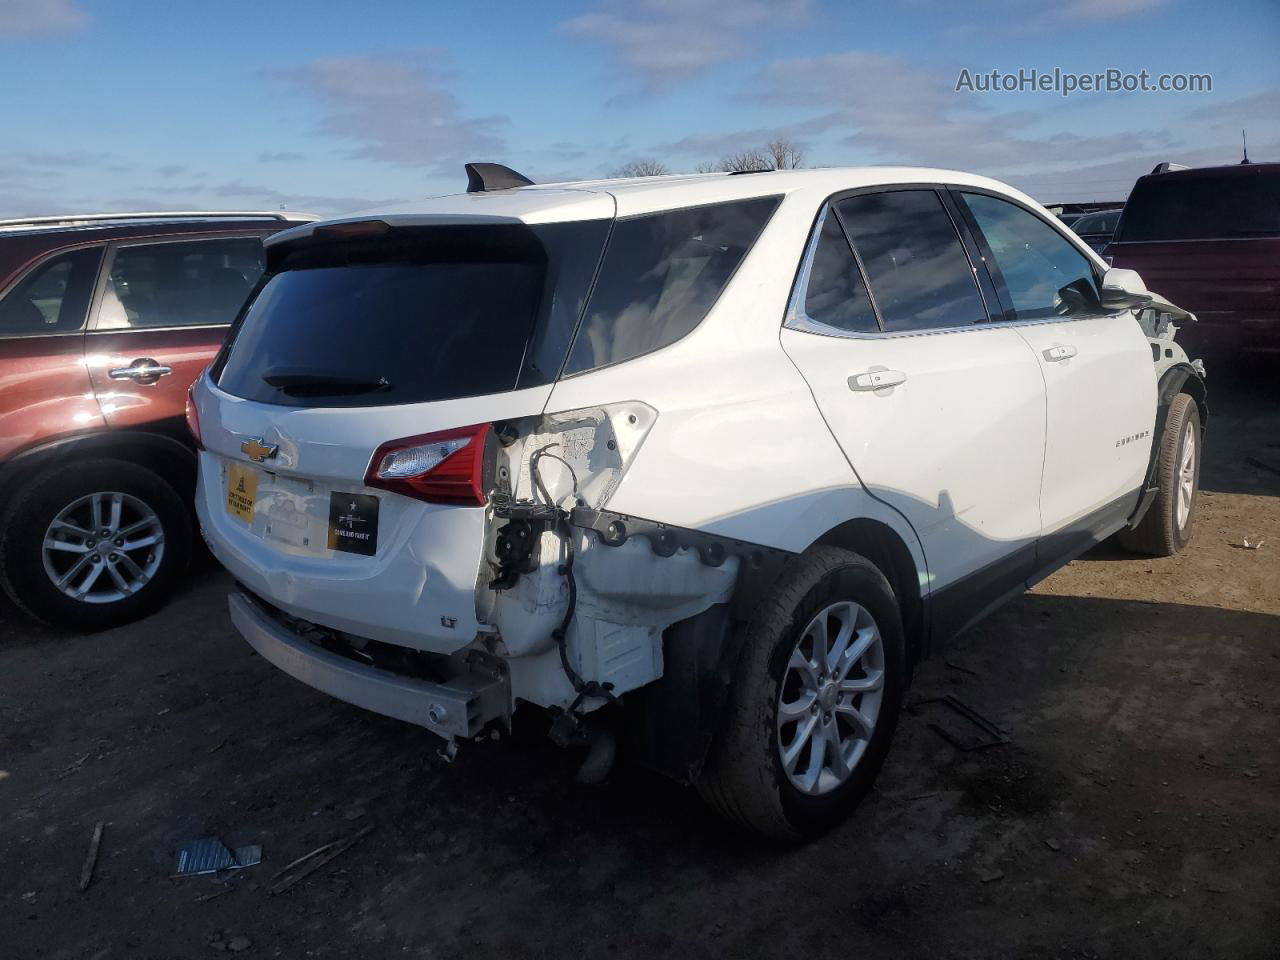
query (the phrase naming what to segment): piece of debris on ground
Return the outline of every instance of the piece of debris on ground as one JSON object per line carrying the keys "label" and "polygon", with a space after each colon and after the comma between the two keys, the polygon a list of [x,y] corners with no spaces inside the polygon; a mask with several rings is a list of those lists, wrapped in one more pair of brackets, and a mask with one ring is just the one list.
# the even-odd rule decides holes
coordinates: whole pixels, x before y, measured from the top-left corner
{"label": "piece of debris on ground", "polygon": [[368,824],[352,836],[326,844],[289,863],[272,877],[273,883],[268,892],[273,895],[284,892],[349,849],[373,831],[375,824]]}
{"label": "piece of debris on ground", "polygon": [[213,874],[223,870],[236,870],[256,865],[261,862],[262,850],[261,845],[248,845],[237,848],[233,851],[216,838],[203,838],[187,842],[179,852],[173,877],[186,877]]}
{"label": "piece of debris on ground", "polygon": [[80,874],[79,888],[81,892],[87,890],[92,880],[98,859],[104,828],[104,823],[100,821],[96,825],[93,831],[88,851]]}

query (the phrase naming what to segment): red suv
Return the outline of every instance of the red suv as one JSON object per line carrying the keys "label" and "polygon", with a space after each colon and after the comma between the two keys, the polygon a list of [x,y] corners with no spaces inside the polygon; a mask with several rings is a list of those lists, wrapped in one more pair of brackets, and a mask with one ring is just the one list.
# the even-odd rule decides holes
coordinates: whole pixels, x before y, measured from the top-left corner
{"label": "red suv", "polygon": [[148,213],[0,221],[0,583],[18,606],[42,620],[79,629],[101,629],[140,617],[161,603],[188,562],[193,530],[191,503],[196,459],[183,419],[188,386],[218,351],[226,330],[263,272],[262,237],[314,217],[280,213]]}
{"label": "red suv", "polygon": [[1137,181],[1125,205],[1111,243],[1102,251],[1114,266],[1137,270],[1149,287],[1196,315],[1200,322],[1179,332],[1179,340],[1191,354],[1211,352],[1228,353],[1239,350],[1280,351],[1280,163],[1245,163],[1229,166],[1168,170],[1163,165]]}

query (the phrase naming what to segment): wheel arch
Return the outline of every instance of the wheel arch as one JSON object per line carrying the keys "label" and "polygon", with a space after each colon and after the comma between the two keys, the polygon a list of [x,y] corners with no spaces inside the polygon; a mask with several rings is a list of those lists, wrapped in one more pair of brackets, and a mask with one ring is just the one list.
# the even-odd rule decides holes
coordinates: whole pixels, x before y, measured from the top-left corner
{"label": "wheel arch", "polygon": [[835,546],[861,555],[877,567],[888,581],[899,603],[907,646],[908,668],[914,667],[926,654],[925,641],[924,604],[920,585],[924,571],[920,570],[910,548],[899,533],[883,521],[862,517],[848,520],[830,529],[816,540],[812,546]]}
{"label": "wheel arch", "polygon": [[1204,381],[1195,370],[1188,365],[1180,364],[1168,370],[1160,382],[1159,403],[1166,409],[1178,393],[1188,393],[1196,403],[1200,417],[1202,434],[1206,427],[1209,411],[1207,403],[1207,389]]}
{"label": "wheel arch", "polygon": [[88,458],[119,459],[147,468],[165,480],[189,504],[194,490],[197,462],[194,450],[175,438],[162,433],[139,430],[107,430],[62,438],[27,449],[7,461],[0,469],[0,502],[8,502],[16,488],[34,476],[48,469],[68,466]]}

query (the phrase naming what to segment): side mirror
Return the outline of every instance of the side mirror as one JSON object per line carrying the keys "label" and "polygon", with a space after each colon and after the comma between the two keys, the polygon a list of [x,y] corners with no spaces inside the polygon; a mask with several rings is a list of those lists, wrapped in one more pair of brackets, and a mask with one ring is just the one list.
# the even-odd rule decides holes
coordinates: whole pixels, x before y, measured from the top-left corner
{"label": "side mirror", "polygon": [[1102,279],[1102,305],[1105,311],[1114,312],[1141,308],[1149,305],[1155,297],[1146,287],[1140,275],[1134,270],[1113,267],[1107,270]]}

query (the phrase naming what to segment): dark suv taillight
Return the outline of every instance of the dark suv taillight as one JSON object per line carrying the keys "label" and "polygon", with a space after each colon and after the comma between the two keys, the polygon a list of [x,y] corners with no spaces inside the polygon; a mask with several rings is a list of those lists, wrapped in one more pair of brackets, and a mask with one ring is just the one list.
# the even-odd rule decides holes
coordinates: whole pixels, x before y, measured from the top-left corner
{"label": "dark suv taillight", "polygon": [[491,425],[486,423],[398,439],[382,444],[374,453],[365,480],[368,486],[385,489],[427,502],[458,505],[483,506],[488,500],[485,480],[486,442],[491,435]]}

